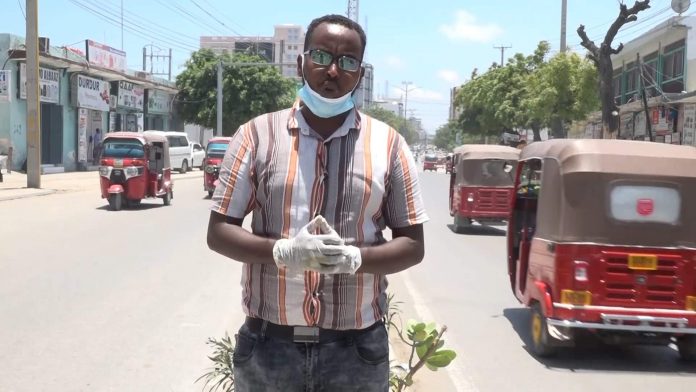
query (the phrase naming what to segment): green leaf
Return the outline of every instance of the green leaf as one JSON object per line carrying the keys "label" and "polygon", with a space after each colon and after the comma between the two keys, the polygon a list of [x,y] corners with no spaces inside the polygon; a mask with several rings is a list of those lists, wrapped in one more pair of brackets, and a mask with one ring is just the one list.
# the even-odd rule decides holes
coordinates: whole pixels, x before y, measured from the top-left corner
{"label": "green leaf", "polygon": [[437,371],[438,369],[438,367],[434,366],[427,362],[426,361],[425,366],[432,371]]}
{"label": "green leaf", "polygon": [[436,352],[426,360],[427,364],[437,367],[447,367],[456,356],[456,353],[452,350],[441,350]]}

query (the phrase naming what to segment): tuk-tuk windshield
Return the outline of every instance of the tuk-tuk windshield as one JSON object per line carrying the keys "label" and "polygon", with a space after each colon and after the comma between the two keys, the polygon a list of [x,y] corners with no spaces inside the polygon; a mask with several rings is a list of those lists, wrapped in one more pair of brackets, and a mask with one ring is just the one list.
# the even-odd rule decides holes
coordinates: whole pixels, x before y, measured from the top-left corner
{"label": "tuk-tuk windshield", "polygon": [[143,144],[137,140],[129,140],[107,139],[103,145],[103,149],[102,156],[117,158],[144,158],[145,154]]}
{"label": "tuk-tuk windshield", "polygon": [[460,162],[457,172],[458,182],[464,185],[497,187],[502,186],[513,186],[513,181],[512,174],[505,171],[506,164],[511,162],[499,159],[487,160],[480,160],[464,160]]}
{"label": "tuk-tuk windshield", "polygon": [[435,156],[425,156],[424,161],[427,162],[437,162],[438,160],[439,159]]}
{"label": "tuk-tuk windshield", "polygon": [[228,147],[228,143],[210,143],[207,147],[207,156],[210,158],[223,158],[226,151]]}

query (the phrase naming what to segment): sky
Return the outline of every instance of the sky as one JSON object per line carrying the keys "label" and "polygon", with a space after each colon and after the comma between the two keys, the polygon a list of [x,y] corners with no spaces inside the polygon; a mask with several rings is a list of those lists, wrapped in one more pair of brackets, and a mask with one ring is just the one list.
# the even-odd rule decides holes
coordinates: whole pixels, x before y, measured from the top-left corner
{"label": "sky", "polygon": [[[501,50],[493,47],[507,46],[504,53],[506,59],[517,53],[530,54],[541,40],[550,41],[552,53],[559,51],[561,24],[561,0],[430,0],[421,2],[398,0],[361,0],[359,6],[359,21],[367,33],[366,61],[375,66],[375,98],[404,99],[404,90],[408,90],[407,110],[414,116],[420,118],[426,131],[432,134],[448,120],[450,89],[465,82],[475,67],[482,73],[494,62],[500,62]],[[90,39],[126,51],[129,68],[142,69],[142,47],[149,45],[165,54],[170,47],[173,51],[173,74],[179,73],[191,52],[199,48],[199,37],[205,35],[272,36],[274,24],[297,24],[305,27],[316,17],[331,13],[346,14],[347,0],[301,0],[291,1],[269,0],[244,1],[224,0],[39,0],[39,35],[49,37],[52,46],[74,46],[84,49],[84,39]],[[619,12],[619,0],[568,0],[567,41],[570,49],[584,53],[575,29],[583,23],[590,38],[599,41]],[[626,42],[675,14],[670,8],[671,0],[652,0],[650,9],[640,14],[638,21],[624,27],[619,33],[616,41]],[[24,0],[1,0],[0,6],[3,21],[0,32],[25,36]],[[121,4],[123,4],[123,47],[121,23]],[[625,0],[630,7],[634,0]],[[694,13],[695,6],[687,14]]]}

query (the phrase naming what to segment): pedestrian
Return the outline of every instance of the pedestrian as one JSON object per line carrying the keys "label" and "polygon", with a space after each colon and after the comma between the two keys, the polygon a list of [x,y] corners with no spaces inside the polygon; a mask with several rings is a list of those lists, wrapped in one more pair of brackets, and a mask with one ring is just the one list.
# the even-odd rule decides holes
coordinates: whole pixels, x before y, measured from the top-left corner
{"label": "pedestrian", "polygon": [[[213,201],[207,237],[210,249],[244,264],[241,280],[243,310],[247,316],[237,334],[233,360],[236,391],[387,391],[389,371],[388,338],[383,319],[386,312],[386,275],[402,271],[422,261],[424,250],[422,224],[428,220],[423,204],[414,159],[404,138],[389,126],[360,112],[354,107],[353,95],[363,76],[362,60],[366,43],[365,31],[355,22],[341,15],[328,15],[313,20],[306,31],[305,52],[297,57],[297,70],[304,83],[292,108],[262,115],[241,126],[234,135],[224,159]],[[251,233],[241,226],[246,215],[252,211]],[[383,230],[391,228],[392,240],[384,239]]]}
{"label": "pedestrian", "polygon": [[93,162],[95,162],[99,159],[101,151],[102,137],[101,133],[100,128],[96,128],[93,139]]}

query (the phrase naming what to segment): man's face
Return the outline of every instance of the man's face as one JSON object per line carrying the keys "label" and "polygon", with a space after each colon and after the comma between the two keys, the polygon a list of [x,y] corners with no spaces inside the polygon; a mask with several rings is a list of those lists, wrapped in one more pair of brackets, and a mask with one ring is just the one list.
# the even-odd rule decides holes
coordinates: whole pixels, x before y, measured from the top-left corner
{"label": "man's face", "polygon": [[363,75],[364,71],[361,65],[356,71],[349,71],[342,69],[339,65],[339,58],[344,55],[361,61],[363,49],[359,34],[355,31],[339,24],[321,23],[313,32],[309,45],[304,51],[319,50],[323,52],[325,59],[327,54],[333,57],[332,61],[327,65],[314,64],[311,54],[301,55],[297,59],[298,76],[302,77],[302,56],[304,56],[304,73],[305,81],[314,91],[327,98],[338,98],[353,90]]}

